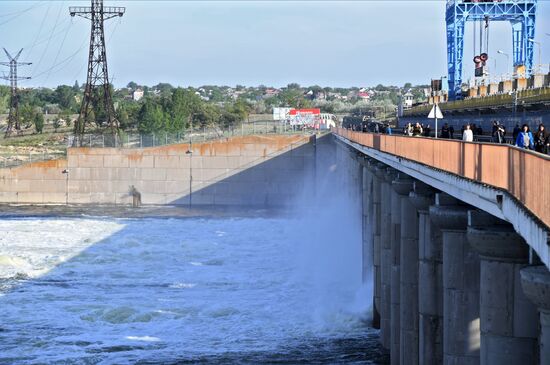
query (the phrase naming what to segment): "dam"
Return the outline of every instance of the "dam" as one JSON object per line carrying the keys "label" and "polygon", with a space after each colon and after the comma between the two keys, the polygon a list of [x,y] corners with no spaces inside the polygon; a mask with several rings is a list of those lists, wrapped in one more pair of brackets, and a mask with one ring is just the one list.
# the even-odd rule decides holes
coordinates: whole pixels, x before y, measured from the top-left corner
{"label": "dam", "polygon": [[[38,359],[70,362],[76,358],[121,363],[176,363],[180,361],[240,362],[299,361],[303,358],[324,363],[461,364],[546,364],[550,359],[548,349],[549,281],[548,210],[550,194],[546,184],[550,163],[547,157],[508,146],[355,132],[337,128],[328,134],[236,137],[190,145],[175,145],[138,149],[72,148],[65,160],[38,162],[0,171],[1,198],[7,206],[2,223],[1,290],[2,362],[25,363]],[[134,205],[137,190],[141,204]]]}

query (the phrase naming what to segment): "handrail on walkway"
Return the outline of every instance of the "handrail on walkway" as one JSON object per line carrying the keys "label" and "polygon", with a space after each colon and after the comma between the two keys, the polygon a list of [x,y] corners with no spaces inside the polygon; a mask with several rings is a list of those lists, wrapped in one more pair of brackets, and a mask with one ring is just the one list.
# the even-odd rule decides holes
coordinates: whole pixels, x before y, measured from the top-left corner
{"label": "handrail on walkway", "polygon": [[412,137],[355,132],[341,128],[334,128],[333,133],[363,146],[416,162],[507,191],[519,201],[543,223],[546,227],[550,227],[550,157],[504,144],[478,143],[466,142],[455,140]]}

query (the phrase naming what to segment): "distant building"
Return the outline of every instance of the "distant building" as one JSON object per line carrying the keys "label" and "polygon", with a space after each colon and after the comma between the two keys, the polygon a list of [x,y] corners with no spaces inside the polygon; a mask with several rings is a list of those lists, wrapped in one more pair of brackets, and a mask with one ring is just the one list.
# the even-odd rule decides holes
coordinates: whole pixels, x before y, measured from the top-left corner
{"label": "distant building", "polygon": [[372,95],[368,92],[358,92],[357,95],[358,98],[364,100],[370,100],[371,96]]}
{"label": "distant building", "polygon": [[264,93],[263,96],[264,100],[265,99],[277,96],[280,92],[280,90],[272,88],[267,88]]}
{"label": "distant building", "polygon": [[403,105],[405,109],[408,109],[412,107],[414,102],[414,97],[413,95],[410,91],[403,95]]}
{"label": "distant building", "polygon": [[138,101],[142,99],[144,96],[144,91],[141,89],[136,89],[132,94],[132,98],[134,101]]}

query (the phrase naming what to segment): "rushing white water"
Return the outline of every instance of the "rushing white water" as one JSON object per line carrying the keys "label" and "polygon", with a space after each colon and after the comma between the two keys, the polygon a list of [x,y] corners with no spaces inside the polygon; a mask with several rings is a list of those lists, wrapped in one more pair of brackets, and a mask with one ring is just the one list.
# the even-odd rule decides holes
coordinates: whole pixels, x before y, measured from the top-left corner
{"label": "rushing white water", "polygon": [[249,363],[277,360],[293,363],[304,359],[329,363],[355,360],[362,363],[377,357],[376,349],[366,324],[371,296],[362,291],[360,279],[360,243],[335,233],[339,217],[334,217],[335,227],[325,224],[315,226],[315,219],[245,218],[208,219],[93,219],[63,218],[7,219],[0,222],[0,363],[18,364],[29,363],[160,363],[182,361],[242,362]]}

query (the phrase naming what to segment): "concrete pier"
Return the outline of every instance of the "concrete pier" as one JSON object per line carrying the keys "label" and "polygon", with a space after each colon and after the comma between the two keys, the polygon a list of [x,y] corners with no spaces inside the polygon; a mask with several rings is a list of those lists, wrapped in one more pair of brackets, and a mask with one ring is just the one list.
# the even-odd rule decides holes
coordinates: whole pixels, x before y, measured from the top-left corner
{"label": "concrete pier", "polygon": [[443,364],[460,364],[469,365],[479,364],[480,335],[479,324],[479,296],[480,264],[478,254],[470,248],[466,237],[468,217],[468,207],[455,199],[443,194],[436,194],[436,205],[430,207],[430,216],[433,222],[441,229],[443,244],[443,328]]}
{"label": "concrete pier", "polygon": [[381,319],[380,333],[382,346],[387,349],[391,349],[391,264],[392,260],[391,245],[391,197],[392,193],[391,184],[395,176],[393,169],[384,169],[380,171],[380,176],[383,180],[381,187],[381,230],[380,234],[381,250],[381,285],[382,289],[381,296],[381,307],[380,309]]}
{"label": "concrete pier", "polygon": [[409,195],[413,188],[413,180],[404,175],[400,174],[398,178],[392,184],[394,191],[400,196],[400,233],[399,266],[399,297],[400,301],[399,310],[399,337],[400,341],[399,346],[399,363],[415,365],[418,364],[418,221],[416,209],[411,203]]}
{"label": "concrete pier", "polygon": [[524,240],[516,233],[510,225],[485,213],[470,211],[467,237],[470,244],[479,253],[481,261],[480,272],[480,328],[481,332],[480,365],[529,365],[538,363],[538,348],[537,344],[538,330],[538,315],[536,307],[528,300],[521,287],[520,278],[520,270],[526,266],[528,261],[528,247]]}
{"label": "concrete pier", "polygon": [[378,164],[372,164],[369,170],[373,173],[372,204],[373,213],[372,217],[373,221],[373,272],[374,276],[373,283],[374,284],[373,289],[373,320],[372,322],[373,328],[380,329],[381,325],[381,317],[380,313],[381,307],[381,294],[382,290],[381,273],[381,200],[382,190],[381,169]]}
{"label": "concrete pier", "polygon": [[[422,365],[441,364],[443,360],[443,291],[442,258],[442,238],[441,231],[432,223],[428,208],[419,209],[419,360]],[[435,203],[435,190],[421,183],[415,183],[415,194],[430,198],[431,203]]]}
{"label": "concrete pier", "polygon": [[373,216],[372,191],[373,191],[373,176],[369,168],[369,160],[363,160],[362,163],[362,237],[363,240],[362,245],[362,279],[363,283],[371,282],[373,279],[372,269],[373,265],[373,249],[374,245],[373,240],[373,223],[374,225]]}
{"label": "concrete pier", "polygon": [[546,266],[542,265],[538,266],[531,266],[524,268],[520,271],[521,276],[522,288],[528,299],[532,301],[538,308],[539,312],[540,324],[539,347],[540,364],[550,364],[550,272]]}
{"label": "concrete pier", "polygon": [[[401,210],[402,198],[395,188],[396,185],[399,185],[403,175],[396,174],[396,179],[391,182],[391,230],[390,234],[391,248],[391,316],[390,320],[391,330],[391,346],[390,350],[391,356],[391,363],[398,365],[400,360],[400,271],[401,234]],[[413,181],[410,178],[406,180],[411,186]]]}

